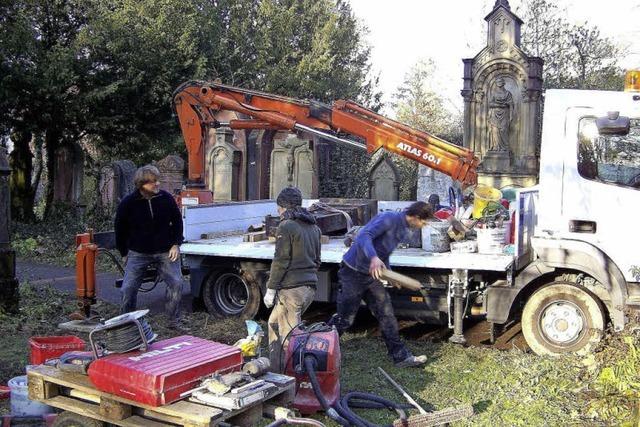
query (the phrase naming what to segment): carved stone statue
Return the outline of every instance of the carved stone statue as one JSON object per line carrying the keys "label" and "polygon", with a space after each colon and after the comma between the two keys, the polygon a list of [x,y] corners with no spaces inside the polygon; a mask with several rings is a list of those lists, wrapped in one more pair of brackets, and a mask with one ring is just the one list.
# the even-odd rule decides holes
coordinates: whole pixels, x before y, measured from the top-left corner
{"label": "carved stone statue", "polygon": [[287,174],[287,180],[293,183],[294,177],[295,158],[294,154],[297,148],[308,144],[306,141],[299,140],[295,135],[290,135],[286,140],[281,143],[282,147],[288,149],[287,154],[286,160]]}
{"label": "carved stone statue", "polygon": [[509,144],[509,134],[510,128],[514,115],[514,105],[513,96],[511,92],[505,88],[505,81],[503,77],[498,77],[493,90],[490,95],[489,104],[489,116],[488,120],[490,125],[489,146],[489,151],[510,151]]}

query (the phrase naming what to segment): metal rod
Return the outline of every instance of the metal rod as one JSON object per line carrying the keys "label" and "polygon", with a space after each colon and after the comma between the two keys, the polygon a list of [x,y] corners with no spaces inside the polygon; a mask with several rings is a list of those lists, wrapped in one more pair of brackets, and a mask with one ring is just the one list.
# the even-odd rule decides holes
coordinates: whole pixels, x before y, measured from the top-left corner
{"label": "metal rod", "polygon": [[296,123],[293,129],[314,135],[326,140],[351,146],[357,148],[365,150],[367,149],[366,145],[358,142],[338,137],[310,127]]}
{"label": "metal rod", "polygon": [[389,382],[402,394],[409,403],[416,407],[421,414],[427,414],[427,411],[418,404],[405,390],[386,373],[380,366],[378,369]]}

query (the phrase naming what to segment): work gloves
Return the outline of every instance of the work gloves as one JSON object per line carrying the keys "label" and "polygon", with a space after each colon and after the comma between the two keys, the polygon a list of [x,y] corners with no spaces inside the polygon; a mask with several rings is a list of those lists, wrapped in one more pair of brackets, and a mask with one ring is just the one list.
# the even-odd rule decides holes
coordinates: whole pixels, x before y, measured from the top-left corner
{"label": "work gloves", "polygon": [[269,308],[273,307],[275,300],[276,294],[276,290],[274,289],[267,289],[267,291],[264,296],[263,300],[266,307]]}

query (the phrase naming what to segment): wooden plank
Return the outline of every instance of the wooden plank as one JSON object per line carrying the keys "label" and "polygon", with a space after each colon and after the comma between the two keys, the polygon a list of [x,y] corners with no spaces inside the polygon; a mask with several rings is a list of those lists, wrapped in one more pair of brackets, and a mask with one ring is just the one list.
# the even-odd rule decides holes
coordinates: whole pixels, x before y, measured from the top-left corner
{"label": "wooden plank", "polygon": [[166,423],[161,423],[138,416],[134,416],[121,420],[114,420],[104,416],[100,412],[99,406],[95,404],[63,396],[57,396],[43,401],[48,405],[61,409],[76,413],[89,418],[113,424],[124,427],[143,427],[147,426],[154,427],[171,427],[171,425]]}
{"label": "wooden plank", "polygon": [[260,231],[256,232],[249,232],[244,234],[243,237],[243,242],[257,242],[265,240],[267,240],[267,235],[265,231]]}
{"label": "wooden plank", "polygon": [[226,418],[226,422],[235,426],[246,427],[251,427],[256,425],[262,420],[263,406],[261,403],[254,405],[247,408],[242,408],[241,412],[231,417]]}
{"label": "wooden plank", "polygon": [[49,382],[73,389],[76,389],[89,395],[109,398],[115,401],[163,414],[179,418],[189,423],[196,424],[208,423],[213,419],[219,417],[222,411],[216,408],[200,405],[185,401],[179,401],[169,405],[155,407],[97,390],[90,381],[87,376],[60,371],[52,367],[41,365],[29,372],[35,377],[41,377],[45,382]]}
{"label": "wooden plank", "polygon": [[122,403],[106,397],[102,397],[100,401],[99,408],[100,414],[111,420],[122,420],[131,417],[132,413],[132,406],[127,404]]}

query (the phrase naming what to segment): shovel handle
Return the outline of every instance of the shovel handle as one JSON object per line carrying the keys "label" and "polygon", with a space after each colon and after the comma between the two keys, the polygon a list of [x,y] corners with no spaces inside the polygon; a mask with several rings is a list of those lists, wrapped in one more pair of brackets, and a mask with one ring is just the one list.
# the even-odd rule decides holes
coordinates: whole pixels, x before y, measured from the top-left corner
{"label": "shovel handle", "polygon": [[387,380],[390,383],[403,395],[408,402],[418,409],[421,414],[427,414],[427,411],[423,408],[392,378],[380,367],[378,369]]}

